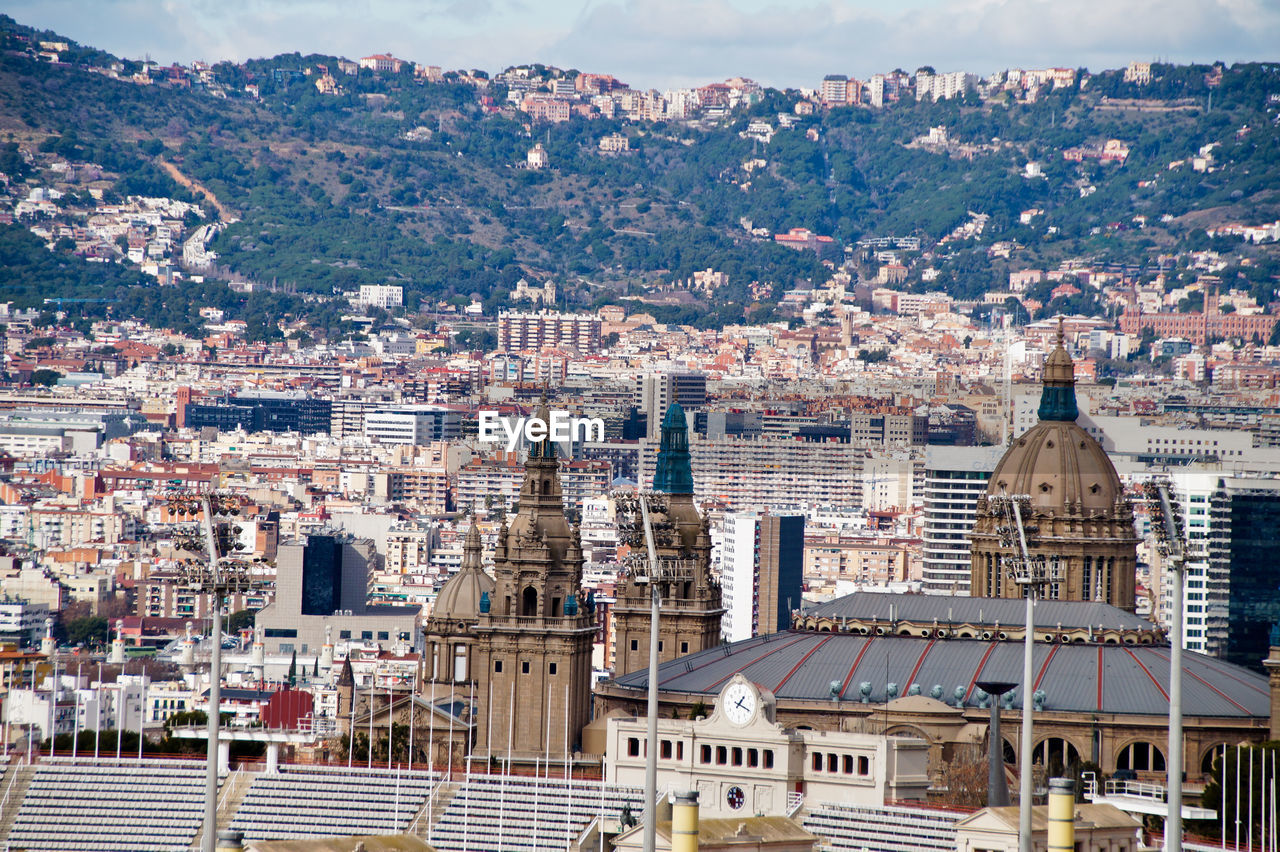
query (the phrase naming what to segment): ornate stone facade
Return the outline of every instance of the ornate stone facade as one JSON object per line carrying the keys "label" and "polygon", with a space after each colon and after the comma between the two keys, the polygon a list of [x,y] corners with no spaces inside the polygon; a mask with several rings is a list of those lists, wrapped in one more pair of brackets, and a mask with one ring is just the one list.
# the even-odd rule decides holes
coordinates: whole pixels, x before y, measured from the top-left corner
{"label": "ornate stone facade", "polygon": [[1134,526],[1133,511],[1114,468],[1101,445],[1078,424],[1073,363],[1064,348],[1060,328],[1058,344],[1045,362],[1039,423],[1014,441],[990,478],[985,498],[980,498],[971,539],[971,594],[980,597],[1021,597],[1024,593],[1003,560],[1015,553],[1017,542],[1006,533],[1002,540],[1000,528],[1010,526],[1005,511],[990,498],[1024,496],[1029,500],[1029,516],[1022,518],[1028,530],[1028,550],[1033,560],[1041,557],[1054,575],[1040,595],[1049,600],[1101,601],[1131,612],[1135,609],[1136,550],[1138,541]]}
{"label": "ornate stone facade", "polygon": [[[509,527],[503,523],[496,548],[493,589],[477,616],[471,676],[475,681],[478,707],[476,749],[485,750],[492,741],[492,754],[532,755],[576,750],[589,715],[591,699],[592,646],[597,630],[593,604],[581,589],[583,557],[578,532],[565,518],[555,445],[545,438],[531,446],[515,515]],[[545,422],[550,422],[545,404],[536,415]]]}
{"label": "ornate stone facade", "polygon": [[[658,559],[679,564],[685,577],[670,585],[660,604],[659,658],[662,663],[717,645],[721,640],[721,588],[710,572],[711,542],[705,519],[701,517],[693,499],[693,485],[687,423],[682,407],[677,402],[670,406],[663,421],[661,443],[652,490],[666,495],[665,506],[652,513]],[[651,603],[649,585],[628,577],[619,585],[613,609],[616,641],[615,666],[618,676],[648,666]]]}

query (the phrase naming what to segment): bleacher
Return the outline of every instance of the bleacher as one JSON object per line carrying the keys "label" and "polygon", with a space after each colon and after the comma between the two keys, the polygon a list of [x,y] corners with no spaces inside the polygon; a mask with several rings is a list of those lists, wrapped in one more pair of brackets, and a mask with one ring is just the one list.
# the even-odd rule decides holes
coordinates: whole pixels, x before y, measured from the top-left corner
{"label": "bleacher", "polygon": [[68,852],[91,850],[98,852],[179,852],[190,848],[202,825],[205,776],[203,763],[194,762],[188,765],[175,761],[126,761],[79,759],[75,762],[47,757],[34,768],[33,777],[7,837],[8,848]]}
{"label": "bleacher", "polygon": [[439,774],[416,770],[316,767],[281,764],[279,774],[261,774],[255,778],[231,822],[231,829],[243,831],[246,840],[296,839],[309,837],[384,834],[405,831],[423,806]]}
{"label": "bleacher", "polygon": [[431,829],[428,841],[441,852],[564,852],[592,820],[603,815],[605,824],[618,825],[624,803],[638,820],[642,813],[643,791],[577,779],[571,785],[561,777],[537,778],[490,775],[473,775],[463,781]]}
{"label": "bleacher", "polygon": [[818,849],[822,852],[842,852],[846,850],[891,849],[907,852],[954,852],[956,841],[956,823],[962,815],[945,811],[898,807],[863,807],[833,803],[813,803],[806,807],[800,822],[805,829],[821,838]]}

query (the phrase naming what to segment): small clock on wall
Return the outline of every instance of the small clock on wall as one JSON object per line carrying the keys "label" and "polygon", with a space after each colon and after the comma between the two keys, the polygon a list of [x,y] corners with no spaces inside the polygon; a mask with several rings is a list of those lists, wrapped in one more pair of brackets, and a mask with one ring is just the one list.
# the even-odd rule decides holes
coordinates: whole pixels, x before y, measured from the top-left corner
{"label": "small clock on wall", "polygon": [[736,725],[745,725],[752,719],[756,711],[758,700],[758,694],[749,682],[741,681],[735,681],[728,686],[722,697],[722,707],[725,717],[732,723]]}
{"label": "small clock on wall", "polygon": [[729,807],[734,810],[741,809],[745,803],[745,794],[741,787],[735,785],[730,787],[727,791],[726,796],[726,800]]}

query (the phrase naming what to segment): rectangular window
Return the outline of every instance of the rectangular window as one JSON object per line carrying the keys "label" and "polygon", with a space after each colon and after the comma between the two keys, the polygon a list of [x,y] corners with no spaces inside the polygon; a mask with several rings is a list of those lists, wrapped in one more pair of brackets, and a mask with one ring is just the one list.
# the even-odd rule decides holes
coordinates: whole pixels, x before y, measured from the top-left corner
{"label": "rectangular window", "polygon": [[664,649],[664,641],[659,639],[658,644],[658,651],[661,653]]}
{"label": "rectangular window", "polygon": [[711,764],[711,754],[712,756],[711,746],[705,744],[700,746],[700,763],[705,764]]}
{"label": "rectangular window", "polygon": [[293,643],[279,643],[279,653],[286,654],[293,653],[294,649]]}
{"label": "rectangular window", "polygon": [[845,774],[853,774],[853,757],[850,755],[843,755],[842,760],[842,772]]}
{"label": "rectangular window", "polygon": [[557,662],[550,662],[548,668],[549,675],[553,676],[557,674]]}
{"label": "rectangular window", "polygon": [[727,762],[727,747],[723,746],[716,746],[716,765],[725,765]]}
{"label": "rectangular window", "polygon": [[750,767],[758,767],[759,763],[759,750],[755,748],[750,748],[747,752],[747,765]]}
{"label": "rectangular window", "polygon": [[737,766],[743,766],[743,749],[740,747],[732,747],[732,765]]}
{"label": "rectangular window", "polygon": [[774,764],[774,753],[770,748],[763,751],[764,763],[764,768],[769,769],[773,768]]}
{"label": "rectangular window", "polygon": [[527,661],[521,661],[521,673],[527,675],[530,671],[530,663]]}
{"label": "rectangular window", "polygon": [[373,640],[373,631],[361,631],[361,640]]}
{"label": "rectangular window", "polygon": [[638,640],[632,639],[630,642],[630,650],[634,652],[638,650]]}
{"label": "rectangular window", "polygon": [[284,628],[266,628],[264,632],[265,638],[297,638],[297,630]]}
{"label": "rectangular window", "polygon": [[676,759],[682,761],[684,756],[683,741],[677,741],[676,746]]}
{"label": "rectangular window", "polygon": [[827,753],[827,772],[838,772],[838,755],[831,753]]}
{"label": "rectangular window", "polygon": [[823,768],[823,758],[821,753],[814,753],[812,756],[812,767],[813,771],[820,772]]}
{"label": "rectangular window", "polygon": [[339,639],[351,639],[351,630],[341,630],[339,633]]}
{"label": "rectangular window", "polygon": [[628,755],[632,757],[636,757],[640,755],[640,743],[639,739],[635,737],[628,738]]}
{"label": "rectangular window", "polygon": [[377,639],[381,641],[389,641],[389,631],[377,631]]}
{"label": "rectangular window", "polygon": [[858,756],[858,774],[863,776],[870,775],[870,758],[866,756]]}
{"label": "rectangular window", "polygon": [[688,654],[689,650],[689,643],[686,641],[681,642],[680,648],[681,654]]}
{"label": "rectangular window", "polygon": [[494,673],[501,673],[503,670],[503,662],[500,660],[494,660]]}
{"label": "rectangular window", "polygon": [[673,754],[672,742],[669,740],[660,740],[660,759],[671,759]]}

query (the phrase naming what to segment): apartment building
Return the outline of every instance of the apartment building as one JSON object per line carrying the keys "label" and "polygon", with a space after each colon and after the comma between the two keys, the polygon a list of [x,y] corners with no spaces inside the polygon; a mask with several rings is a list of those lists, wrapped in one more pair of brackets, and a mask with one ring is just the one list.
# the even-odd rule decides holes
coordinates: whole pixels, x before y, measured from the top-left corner
{"label": "apartment building", "polygon": [[923,543],[922,549],[924,590],[928,594],[967,595],[970,590],[971,564],[969,534],[974,526],[978,499],[985,494],[988,481],[1006,448],[998,447],[928,447],[925,456]]}
{"label": "apartment building", "polygon": [[575,347],[580,353],[593,353],[600,350],[602,321],[597,316],[586,314],[562,314],[545,311],[537,312],[514,312],[504,311],[499,313],[498,328],[498,348],[507,351],[515,351],[563,346]]}

